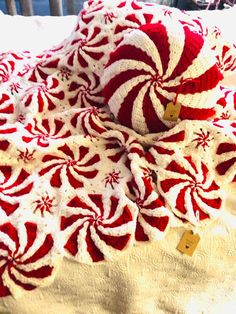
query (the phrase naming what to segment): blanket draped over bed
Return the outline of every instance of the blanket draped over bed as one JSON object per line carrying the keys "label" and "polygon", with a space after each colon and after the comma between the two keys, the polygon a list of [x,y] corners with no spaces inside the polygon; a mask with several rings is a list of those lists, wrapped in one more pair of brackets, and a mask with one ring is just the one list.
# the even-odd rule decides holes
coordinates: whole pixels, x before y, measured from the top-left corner
{"label": "blanket draped over bed", "polygon": [[[60,44],[37,56],[28,51],[0,53],[0,296],[19,296],[24,292],[50,284],[54,279],[63,257],[83,263],[89,263],[118,259],[121,252],[138,242],[161,240],[170,228],[182,226],[207,229],[210,223],[224,212],[225,202],[231,195],[236,183],[236,91],[221,85],[222,78],[236,71],[236,47],[221,40],[219,30],[207,28],[199,18],[192,19],[187,13],[151,4],[129,1],[89,1],[79,16],[77,25],[69,37]],[[182,103],[182,108],[177,122],[164,121],[163,116],[167,103],[177,98]],[[188,52],[190,41],[193,48]]]}

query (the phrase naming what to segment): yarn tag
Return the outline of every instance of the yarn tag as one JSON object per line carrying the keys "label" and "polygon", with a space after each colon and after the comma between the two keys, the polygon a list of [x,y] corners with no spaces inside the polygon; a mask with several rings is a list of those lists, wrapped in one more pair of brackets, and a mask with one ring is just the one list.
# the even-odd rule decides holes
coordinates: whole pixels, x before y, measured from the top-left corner
{"label": "yarn tag", "polygon": [[187,255],[192,256],[200,240],[200,236],[198,234],[194,234],[193,231],[189,230],[185,231],[177,247],[177,250]]}
{"label": "yarn tag", "polygon": [[163,119],[165,120],[172,121],[177,121],[179,117],[181,109],[181,104],[179,103],[175,103],[171,102],[167,104],[166,110],[165,110]]}

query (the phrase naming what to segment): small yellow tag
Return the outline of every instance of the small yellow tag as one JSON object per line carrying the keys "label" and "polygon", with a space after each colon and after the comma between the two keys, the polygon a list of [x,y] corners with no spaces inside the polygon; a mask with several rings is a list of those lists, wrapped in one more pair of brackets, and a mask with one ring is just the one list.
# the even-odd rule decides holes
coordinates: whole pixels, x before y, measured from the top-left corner
{"label": "small yellow tag", "polygon": [[171,102],[167,104],[166,110],[165,110],[163,119],[165,120],[172,121],[177,121],[179,117],[181,109],[181,104],[179,103],[173,104],[175,103]]}
{"label": "small yellow tag", "polygon": [[186,231],[185,231],[177,247],[178,250],[183,253],[187,255],[192,256],[200,240],[200,236],[198,234],[194,234],[193,231],[189,230],[188,230]]}

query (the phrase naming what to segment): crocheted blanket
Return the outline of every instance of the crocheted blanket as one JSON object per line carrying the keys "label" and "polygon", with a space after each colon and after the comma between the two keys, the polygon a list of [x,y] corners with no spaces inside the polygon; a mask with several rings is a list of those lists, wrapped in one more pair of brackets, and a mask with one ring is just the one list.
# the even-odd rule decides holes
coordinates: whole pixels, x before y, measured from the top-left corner
{"label": "crocheted blanket", "polygon": [[[78,22],[70,37],[57,46],[37,56],[29,52],[5,52],[0,55],[0,235],[0,297],[11,295],[17,297],[27,291],[52,283],[64,257],[83,263],[90,263],[119,258],[119,254],[137,242],[161,240],[171,227],[182,226],[188,227],[202,225],[206,228],[209,223],[221,214],[227,194],[225,186],[236,184],[236,90],[221,86],[221,79],[236,70],[236,47],[221,40],[219,29],[209,29],[197,18],[192,20],[186,12],[137,1],[88,1],[78,18]],[[164,117],[170,101],[174,106],[181,105],[177,119],[168,120]]]}

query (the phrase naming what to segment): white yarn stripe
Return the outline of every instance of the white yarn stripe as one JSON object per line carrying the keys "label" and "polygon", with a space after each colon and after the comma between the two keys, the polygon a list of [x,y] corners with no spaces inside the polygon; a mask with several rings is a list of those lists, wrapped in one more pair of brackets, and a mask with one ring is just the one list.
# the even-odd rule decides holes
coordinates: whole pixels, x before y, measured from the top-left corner
{"label": "white yarn stripe", "polygon": [[[210,216],[215,213],[216,215],[218,211],[219,213],[220,211],[220,209],[214,209],[214,208],[209,206],[204,202],[203,202],[195,190],[194,193],[194,197],[196,201],[197,202],[199,207],[206,213],[210,215]],[[216,197],[213,193],[212,198],[208,197],[212,195],[211,194],[210,192],[207,199],[214,199],[220,196],[218,191],[217,195]],[[201,192],[200,194],[199,192],[200,196],[202,196]]]}
{"label": "white yarn stripe", "polygon": [[152,59],[155,64],[157,69],[158,69],[158,74],[162,76],[163,74],[163,70],[161,65],[161,61],[159,53],[153,41],[143,32],[139,30],[135,30],[125,36],[123,42],[122,40],[122,45],[127,44],[132,45],[135,47],[140,49],[146,53]]}
{"label": "white yarn stripe", "polygon": [[19,298],[25,291],[25,290],[14,282],[9,276],[9,275],[8,271],[4,271],[2,275],[2,280],[4,285],[7,286],[10,291],[13,296],[14,294],[14,298]]}
{"label": "white yarn stripe", "polygon": [[[112,112],[115,116],[117,116],[125,97],[127,96],[131,89],[139,83],[144,81],[148,78],[147,77],[146,75],[141,75],[139,76],[134,78],[130,80],[129,81],[129,85],[126,83],[122,85],[118,88],[110,99],[109,104],[110,107]],[[123,87],[125,86],[126,88]]]}
{"label": "white yarn stripe", "polygon": [[[1,232],[0,230],[0,241],[7,246],[10,250],[11,251],[15,251],[16,249],[16,243],[6,234],[4,233],[6,232]],[[3,252],[8,252],[4,250],[3,250]],[[6,256],[5,254],[4,256]]]}
{"label": "white yarn stripe", "polygon": [[171,23],[165,23],[166,27],[167,25],[168,32],[167,32],[169,47],[170,52],[169,61],[168,67],[166,72],[163,76],[163,80],[165,80],[169,77],[170,77],[176,67],[177,63],[178,64],[183,52],[185,44],[185,36],[183,27],[181,27],[177,22],[174,28],[173,29],[173,25],[168,25]]}
{"label": "white yarn stripe", "polygon": [[135,225],[134,221],[130,221],[130,222],[123,224],[123,225],[111,228],[105,227],[107,226],[103,227],[104,226],[100,225],[96,228],[103,234],[107,236],[111,236],[118,237],[127,235],[129,233],[133,233],[134,227],[135,229]]}
{"label": "white yarn stripe", "polygon": [[[101,83],[102,87],[106,86],[108,82],[114,78],[122,72],[124,72],[128,70],[143,70],[150,74],[151,75],[155,75],[156,73],[150,66],[143,62],[130,59],[122,59],[124,60],[119,60],[115,62],[108,66],[109,67],[105,70],[104,74],[101,79]],[[130,82],[129,80],[128,83]]]}
{"label": "white yarn stripe", "polygon": [[18,233],[19,241],[20,245],[18,253],[23,253],[25,249],[26,245],[27,247],[28,236],[26,230],[26,228],[24,227],[22,228],[18,228]]}
{"label": "white yarn stripe", "polygon": [[[199,93],[195,93],[194,95],[190,94],[182,95],[184,94],[179,94],[178,97],[178,102],[182,103],[184,105],[189,107],[190,108],[204,108],[208,109],[212,107],[214,107],[216,98],[214,94],[212,89],[208,91],[203,91]],[[215,88],[215,93],[217,94],[218,87]],[[213,93],[213,97],[212,95]]]}
{"label": "white yarn stripe", "polygon": [[176,95],[175,93],[171,93],[165,90],[164,87],[164,83],[162,84],[163,88],[157,86],[155,87],[156,91],[166,98],[167,99],[171,100],[170,101],[174,99]]}
{"label": "white yarn stripe", "polygon": [[[112,246],[108,245],[102,240],[101,240],[94,227],[90,227],[91,235],[92,240],[97,247],[100,251],[106,258],[106,260],[111,260],[114,255],[115,254],[116,254],[115,250]],[[127,245],[129,245],[128,243]]]}
{"label": "white yarn stripe", "polygon": [[[196,224],[197,221],[196,218],[193,208],[193,204],[191,199],[190,190],[191,190],[190,187],[185,191],[184,203],[185,201],[184,206],[186,210],[186,213],[184,214],[177,210],[177,214],[182,217],[184,217],[186,219],[187,216],[187,220],[193,223],[194,224]],[[196,199],[195,195],[194,194],[194,199]]]}
{"label": "white yarn stripe", "polygon": [[137,95],[136,99],[135,99],[132,112],[132,125],[134,129],[139,129],[140,131],[140,133],[144,134],[149,132],[143,113],[143,108],[144,97],[148,88],[150,85],[150,81],[148,81],[141,89]]}
{"label": "white yarn stripe", "polygon": [[[33,244],[22,257],[21,259],[23,262],[35,254],[35,253],[43,244],[47,235],[39,230],[37,230],[36,236],[35,240]],[[33,268],[37,268],[44,265],[43,260],[48,259],[48,258],[47,254],[51,254],[49,253],[48,253],[40,259],[32,263],[32,266],[33,265],[37,265],[37,266]],[[31,264],[29,264],[27,265],[31,265]]]}
{"label": "white yarn stripe", "polygon": [[[89,253],[88,254],[86,239],[87,231],[89,223],[87,222],[85,222],[83,228],[81,228],[77,236],[77,243],[78,251],[75,257],[77,261],[88,263],[89,260],[92,264],[92,259]],[[66,255],[72,259],[74,259],[74,258],[70,253]],[[68,240],[72,233],[72,232],[69,233],[69,237],[67,237],[67,241]],[[73,226],[76,225],[76,221],[73,225]],[[74,228],[73,232],[74,232],[76,228]],[[67,229],[66,230],[67,232]]]}
{"label": "white yarn stripe", "polygon": [[[155,87],[152,85],[150,91],[150,98],[153,104],[153,107],[157,115],[160,119],[161,121],[163,117],[165,111],[163,106],[160,101],[157,97],[154,90],[155,89],[158,91],[160,90],[157,88],[153,88]],[[163,123],[167,125],[168,121],[163,121]],[[159,93],[163,95],[164,93],[162,92],[163,90]]]}
{"label": "white yarn stripe", "polygon": [[165,230],[164,232],[160,230],[157,228],[152,227],[149,223],[147,223],[141,215],[140,215],[138,219],[139,222],[142,227],[143,227],[144,231],[145,234],[149,236],[147,237],[152,240],[159,240],[163,238],[165,234]]}

